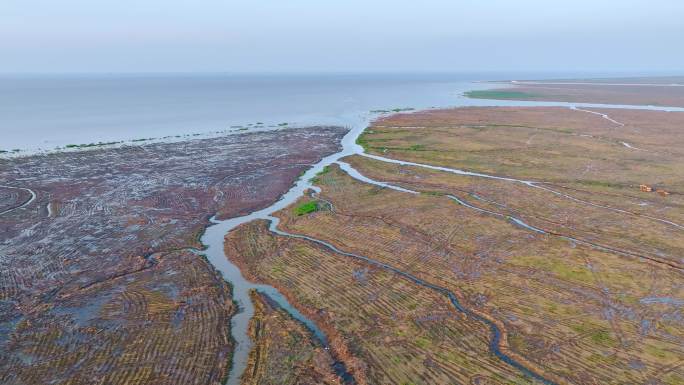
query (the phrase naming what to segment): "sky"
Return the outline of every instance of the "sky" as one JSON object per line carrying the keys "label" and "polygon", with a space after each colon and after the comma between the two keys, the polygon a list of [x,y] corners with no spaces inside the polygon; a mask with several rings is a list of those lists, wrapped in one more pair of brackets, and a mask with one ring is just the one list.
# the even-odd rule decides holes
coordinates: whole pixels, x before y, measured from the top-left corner
{"label": "sky", "polygon": [[587,71],[684,74],[684,0],[678,0],[367,0],[1,0],[0,5],[0,73],[123,72],[402,72],[521,71]]}

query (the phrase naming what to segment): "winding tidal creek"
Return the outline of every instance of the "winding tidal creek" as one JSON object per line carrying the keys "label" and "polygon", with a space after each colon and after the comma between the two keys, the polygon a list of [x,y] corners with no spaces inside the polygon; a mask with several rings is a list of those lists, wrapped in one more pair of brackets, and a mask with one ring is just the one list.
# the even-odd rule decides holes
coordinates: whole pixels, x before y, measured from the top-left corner
{"label": "winding tidal creek", "polygon": [[[356,154],[366,156],[376,160],[402,165],[422,167],[474,177],[490,178],[524,184],[532,188],[540,188],[535,182],[495,176],[448,168],[402,161],[371,155],[364,154],[362,147],[356,144],[356,140],[374,116],[370,114],[365,114],[347,121],[351,125],[350,130],[343,139],[341,151],[326,157],[313,166],[276,202],[270,206],[247,215],[220,221],[212,218],[213,225],[210,225],[200,239],[207,249],[203,252],[214,266],[233,287],[233,297],[240,307],[239,311],[231,320],[231,334],[236,343],[227,385],[238,385],[246,367],[252,342],[248,334],[248,324],[254,313],[254,307],[249,295],[250,290],[254,289],[267,295],[294,318],[306,326],[324,347],[328,349],[328,338],[320,328],[288,302],[284,296],[272,286],[254,283],[245,279],[239,269],[224,252],[224,238],[227,233],[242,224],[259,219],[271,221],[270,230],[278,235],[302,239],[319,244],[342,256],[361,260],[399,275],[415,283],[439,292],[448,298],[456,310],[483,323],[490,329],[490,350],[497,358],[518,370],[527,376],[545,384],[556,384],[499,349],[503,331],[492,321],[472,312],[461,305],[453,292],[446,288],[432,284],[406,272],[367,257],[345,252],[326,242],[306,236],[286,233],[277,228],[278,221],[272,214],[289,206],[302,196],[307,189],[319,190],[309,181],[328,164],[337,163],[351,176],[363,182],[410,193],[416,192],[370,179],[360,174],[349,165],[339,161],[343,157]],[[556,106],[572,108],[624,108],[669,111],[684,111],[684,108],[592,104],[580,103],[500,101],[456,98],[450,107],[469,106]],[[355,384],[354,378],[350,375],[342,362],[336,362],[333,368],[346,384]],[[516,218],[510,218],[518,225],[536,232],[544,231],[530,226]],[[452,197],[458,203],[480,211],[478,208]],[[501,214],[490,212],[495,215]]]}

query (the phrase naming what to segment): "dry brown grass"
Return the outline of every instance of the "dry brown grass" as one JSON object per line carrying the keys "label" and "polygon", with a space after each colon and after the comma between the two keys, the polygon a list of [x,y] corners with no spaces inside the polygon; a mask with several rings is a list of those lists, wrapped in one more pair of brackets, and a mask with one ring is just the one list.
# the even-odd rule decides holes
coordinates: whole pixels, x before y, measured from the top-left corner
{"label": "dry brown grass", "polygon": [[226,246],[250,277],[278,286],[302,311],[308,314],[332,336],[336,350],[346,350],[345,360],[358,382],[377,384],[430,384],[467,383],[478,380],[482,383],[503,384],[526,384],[530,382],[514,369],[498,360],[488,351],[489,331],[483,324],[456,311],[445,296],[386,271],[332,252],[310,242],[276,236],[269,232],[264,222],[254,222],[239,228],[228,236]]}
{"label": "dry brown grass", "polygon": [[333,372],[332,366],[334,361],[330,355],[303,325],[293,319],[283,310],[279,308],[265,295],[252,291],[251,296],[255,306],[255,314],[250,323],[250,335],[254,342],[254,347],[250,353],[248,365],[242,377],[242,385],[296,385],[339,384],[340,380]]}
{"label": "dry brown grass", "polygon": [[[333,203],[336,210],[298,217],[285,210],[280,214],[283,219],[282,227],[289,232],[303,234],[328,241],[340,248],[385,262],[433,283],[445,286],[460,294],[466,306],[489,315],[505,324],[511,349],[546,372],[566,379],[571,383],[638,383],[654,379],[675,384],[683,374],[678,366],[683,354],[684,331],[676,317],[677,307],[658,300],[682,301],[682,273],[665,266],[594,249],[552,236],[537,234],[514,226],[505,220],[460,206],[443,196],[427,195],[413,196],[356,182],[337,169],[320,178],[324,199]],[[330,292],[325,295],[317,307],[324,307]],[[357,158],[355,164],[370,162]],[[420,170],[410,170],[414,175],[421,175]]]}

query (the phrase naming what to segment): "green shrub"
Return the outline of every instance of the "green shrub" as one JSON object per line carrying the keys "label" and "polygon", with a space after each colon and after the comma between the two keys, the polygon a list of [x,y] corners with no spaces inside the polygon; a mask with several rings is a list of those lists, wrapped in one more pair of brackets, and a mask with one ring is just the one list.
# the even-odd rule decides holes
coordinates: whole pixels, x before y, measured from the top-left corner
{"label": "green shrub", "polygon": [[318,205],[316,201],[311,201],[304,203],[295,208],[294,212],[298,216],[309,214],[313,212],[318,211]]}

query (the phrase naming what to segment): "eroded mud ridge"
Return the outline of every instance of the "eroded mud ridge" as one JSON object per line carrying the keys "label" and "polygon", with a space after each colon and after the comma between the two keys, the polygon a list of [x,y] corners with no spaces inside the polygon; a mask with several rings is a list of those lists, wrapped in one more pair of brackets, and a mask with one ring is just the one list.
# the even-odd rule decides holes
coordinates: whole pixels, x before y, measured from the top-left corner
{"label": "eroded mud ridge", "polygon": [[311,336],[310,331],[294,319],[267,295],[253,291],[251,294],[255,309],[255,313],[250,323],[250,337],[255,341],[254,346],[250,353],[249,362],[242,379],[243,384],[286,384],[295,382],[299,384],[339,384],[340,380],[333,371],[335,361],[327,350]]}
{"label": "eroded mud ridge", "polygon": [[302,172],[325,156],[340,150],[339,141],[348,130],[329,126],[244,134],[176,143],[166,143],[0,160],[0,383],[7,384],[121,384],[144,383],[175,384],[218,384],[226,378],[231,355],[230,316],[236,311],[229,286],[197,250],[202,247],[198,239],[214,214],[221,218],[241,215],[270,205],[289,188]]}
{"label": "eroded mud ridge", "polygon": [[348,156],[324,169],[312,182],[319,192],[301,196],[299,200],[273,214],[279,221],[256,221],[242,224],[226,236],[226,253],[250,280],[275,286],[300,310],[327,332],[334,355],[342,359],[359,383],[470,384],[615,384],[640,383],[677,384],[684,382],[684,314],[684,274],[681,256],[684,252],[684,170],[683,113],[598,108],[586,110],[563,108],[460,108],[386,117],[373,123],[358,140],[367,153]]}

